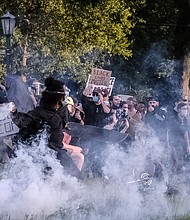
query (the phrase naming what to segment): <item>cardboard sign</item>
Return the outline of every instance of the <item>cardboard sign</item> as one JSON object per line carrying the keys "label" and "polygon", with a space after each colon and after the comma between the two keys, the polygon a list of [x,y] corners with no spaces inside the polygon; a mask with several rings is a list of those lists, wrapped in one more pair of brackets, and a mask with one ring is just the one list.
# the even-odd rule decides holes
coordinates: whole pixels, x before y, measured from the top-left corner
{"label": "cardboard sign", "polygon": [[86,85],[85,92],[86,94],[85,95],[89,97],[92,97],[92,92],[93,92],[95,88],[106,89],[107,89],[109,93],[109,97],[111,95],[115,81],[116,78],[114,77],[110,77],[109,85],[108,86],[102,85],[97,85],[88,83],[90,82],[90,75],[89,75]]}
{"label": "cardboard sign", "polygon": [[92,68],[92,70],[89,80],[89,84],[98,85],[109,86],[110,79],[112,72],[107,70],[95,68]]}
{"label": "cardboard sign", "polygon": [[8,115],[6,116],[2,119],[0,119],[0,137],[1,137],[17,133],[19,132],[19,128],[14,124],[10,116],[11,115]]}

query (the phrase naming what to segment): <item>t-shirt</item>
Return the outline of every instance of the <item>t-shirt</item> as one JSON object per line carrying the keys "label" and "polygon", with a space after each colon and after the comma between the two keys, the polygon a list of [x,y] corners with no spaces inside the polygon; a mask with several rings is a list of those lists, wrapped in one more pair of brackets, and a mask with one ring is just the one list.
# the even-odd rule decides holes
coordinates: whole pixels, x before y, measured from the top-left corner
{"label": "t-shirt", "polygon": [[99,127],[104,127],[105,125],[105,118],[109,116],[111,114],[109,113],[105,113],[101,104],[97,104],[89,98],[83,95],[82,96],[81,101],[83,109],[85,113],[85,117],[84,122],[85,125],[91,125]]}

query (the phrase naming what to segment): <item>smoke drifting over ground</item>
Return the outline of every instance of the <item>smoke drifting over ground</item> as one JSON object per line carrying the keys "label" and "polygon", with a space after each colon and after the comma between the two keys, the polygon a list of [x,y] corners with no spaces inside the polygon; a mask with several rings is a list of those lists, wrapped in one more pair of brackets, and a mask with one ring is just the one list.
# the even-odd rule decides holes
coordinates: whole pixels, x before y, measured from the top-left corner
{"label": "smoke drifting over ground", "polygon": [[[41,136],[40,141],[34,141],[30,147],[19,143],[17,153],[17,157],[12,159],[1,171],[0,182],[0,219],[12,219],[16,220],[27,219],[36,219],[40,220],[47,219],[59,220],[64,219],[73,220],[78,219],[85,220],[113,220],[118,219],[122,220],[127,219],[171,219],[175,216],[186,214],[189,212],[190,202],[182,181],[181,185],[176,184],[180,189],[180,193],[174,197],[168,197],[165,193],[167,189],[168,175],[170,168],[167,161],[167,153],[165,146],[161,145],[157,139],[153,137],[151,133],[146,132],[141,128],[137,140],[127,153],[119,146],[111,145],[101,153],[104,160],[104,165],[103,170],[104,174],[104,178],[93,178],[78,182],[76,178],[65,175],[62,167],[56,159],[55,153],[46,147],[46,132]],[[129,183],[139,179],[139,174],[146,171],[152,172],[150,164],[147,167],[147,161],[156,161],[162,164],[163,168],[163,178],[153,179],[152,185],[144,190],[139,190],[140,182]]]}

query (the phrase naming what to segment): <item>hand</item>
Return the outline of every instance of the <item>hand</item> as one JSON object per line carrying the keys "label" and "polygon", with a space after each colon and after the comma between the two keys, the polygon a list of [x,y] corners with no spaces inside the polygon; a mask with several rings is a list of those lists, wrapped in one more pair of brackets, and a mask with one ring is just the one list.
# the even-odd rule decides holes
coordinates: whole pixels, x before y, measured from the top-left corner
{"label": "hand", "polygon": [[13,113],[17,111],[16,105],[12,102],[11,101],[9,108],[10,112]]}
{"label": "hand", "polygon": [[101,104],[102,103],[104,102],[103,97],[101,93],[98,94]]}
{"label": "hand", "polygon": [[82,153],[82,148],[81,148],[77,146],[71,145],[64,143],[64,147],[63,148],[70,152],[81,153]]}
{"label": "hand", "polygon": [[82,119],[79,111],[76,111],[75,116],[75,118],[79,120],[80,122]]}
{"label": "hand", "polygon": [[118,121],[118,120],[115,113],[112,115],[114,125],[116,125]]}

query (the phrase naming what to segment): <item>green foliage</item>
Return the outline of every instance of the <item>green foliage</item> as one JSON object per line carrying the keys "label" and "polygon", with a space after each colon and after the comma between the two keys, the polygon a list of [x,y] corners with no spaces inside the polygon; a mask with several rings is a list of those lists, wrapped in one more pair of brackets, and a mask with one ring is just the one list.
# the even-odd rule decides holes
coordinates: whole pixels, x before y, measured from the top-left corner
{"label": "green foliage", "polygon": [[[178,21],[180,0],[157,1],[155,0],[87,0],[35,0],[31,1],[21,0],[15,0],[5,1],[0,2],[0,11],[1,15],[8,10],[15,15],[17,24],[13,41],[14,53],[12,70],[18,70],[28,75],[36,76],[37,78],[42,79],[49,74],[58,73],[68,76],[83,86],[92,67],[100,67],[112,70],[117,79],[116,84],[118,88],[126,93],[133,93],[133,91],[152,89],[156,84],[158,80],[161,81],[171,76],[173,69],[173,62],[172,64],[176,25]],[[28,54],[26,67],[22,68],[22,61],[25,45],[27,45],[27,50]]]}
{"label": "green foliage", "polygon": [[138,22],[132,31],[130,37],[133,41],[132,48],[133,54],[134,55],[127,60],[124,60],[121,56],[117,56],[113,58],[111,62],[112,66],[110,67],[113,71],[114,75],[116,76],[126,89],[126,94],[132,94],[136,91],[140,90],[144,90],[145,92],[150,89],[157,89],[156,87],[164,86],[165,90],[169,90],[165,87],[169,87],[172,89],[169,92],[173,89],[172,81],[170,78],[174,71],[175,64],[174,55],[174,47],[175,31],[178,19],[179,14],[179,10],[175,0],[164,1],[164,0],[159,1],[153,0],[147,0],[145,6],[136,11],[137,17],[141,17],[144,22]]}
{"label": "green foliage", "polygon": [[[131,3],[131,1],[119,0],[86,1],[68,0],[35,0],[31,1],[21,0],[12,0],[8,1],[2,1],[0,4],[2,12],[8,10],[15,15],[17,22],[15,37],[14,39],[17,46],[14,50],[14,64],[13,69],[21,70],[28,74],[36,74],[45,75],[54,71],[58,71],[62,73],[69,72],[75,79],[84,82],[92,66],[101,66],[106,63],[107,57],[114,55],[121,55],[126,58],[132,56],[131,44],[133,41],[129,39],[132,30],[139,19],[135,13],[136,9],[140,7],[144,4],[144,0],[137,0]],[[27,68],[22,69],[22,63],[23,49],[26,43],[28,52]],[[88,57],[92,57],[95,53],[99,54],[89,61]],[[82,57],[83,62],[80,61]]]}

